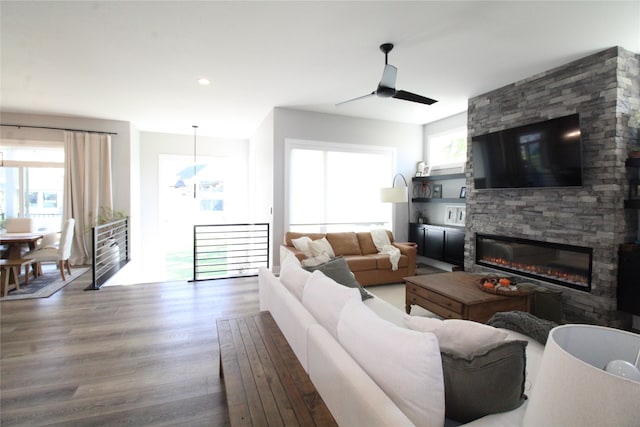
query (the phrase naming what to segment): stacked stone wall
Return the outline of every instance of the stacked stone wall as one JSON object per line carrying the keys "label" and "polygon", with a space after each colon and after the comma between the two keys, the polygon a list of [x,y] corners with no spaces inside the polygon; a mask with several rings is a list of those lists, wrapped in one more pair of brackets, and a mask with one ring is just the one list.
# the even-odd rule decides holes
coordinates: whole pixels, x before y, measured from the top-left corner
{"label": "stacked stone wall", "polygon": [[[614,47],[479,96],[469,99],[468,115],[467,214],[465,269],[469,271],[485,271],[483,267],[475,266],[475,233],[495,234],[593,248],[592,289],[590,293],[545,283],[540,285],[563,291],[564,315],[566,321],[625,327],[630,323],[630,315],[616,310],[618,248],[620,244],[634,240],[638,233],[638,211],[624,209],[624,200],[628,194],[629,171],[625,167],[628,147],[638,136],[638,126],[633,119],[633,113],[639,111],[640,76],[639,55]],[[583,151],[583,187],[570,188],[474,190],[473,182],[473,161],[471,140],[474,136],[567,115],[580,114]]]}

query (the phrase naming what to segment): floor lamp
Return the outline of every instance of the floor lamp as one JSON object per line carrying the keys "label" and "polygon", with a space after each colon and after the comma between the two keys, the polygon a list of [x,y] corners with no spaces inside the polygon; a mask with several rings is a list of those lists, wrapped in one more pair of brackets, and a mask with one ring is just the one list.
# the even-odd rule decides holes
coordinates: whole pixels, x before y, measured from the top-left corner
{"label": "floor lamp", "polygon": [[[380,201],[386,203],[407,203],[407,213],[408,211],[407,221],[410,222],[410,209],[408,197],[408,185],[406,180],[403,175],[398,173],[393,177],[392,187],[384,188],[380,188]],[[396,187],[395,185],[397,177],[400,177],[404,183],[404,187]]]}

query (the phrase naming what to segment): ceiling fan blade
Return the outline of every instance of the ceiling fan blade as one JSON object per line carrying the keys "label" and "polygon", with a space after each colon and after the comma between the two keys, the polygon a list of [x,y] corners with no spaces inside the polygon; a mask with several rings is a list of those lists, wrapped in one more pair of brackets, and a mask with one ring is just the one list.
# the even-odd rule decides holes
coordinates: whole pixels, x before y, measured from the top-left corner
{"label": "ceiling fan blade", "polygon": [[354,101],[366,98],[373,96],[377,93],[375,91],[368,94],[351,99],[334,104],[337,106]]}
{"label": "ceiling fan blade", "polygon": [[379,86],[395,89],[396,80],[397,74],[397,68],[394,66],[389,64],[385,64],[385,66],[381,80]]}
{"label": "ceiling fan blade", "polygon": [[397,90],[393,98],[415,102],[430,105],[437,102],[436,100],[409,92],[402,90]]}

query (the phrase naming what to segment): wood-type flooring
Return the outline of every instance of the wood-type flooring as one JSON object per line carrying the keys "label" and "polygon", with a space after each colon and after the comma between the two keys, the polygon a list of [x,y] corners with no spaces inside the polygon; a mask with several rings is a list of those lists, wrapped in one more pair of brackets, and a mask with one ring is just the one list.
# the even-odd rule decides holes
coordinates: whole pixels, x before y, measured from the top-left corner
{"label": "wood-type flooring", "polygon": [[104,287],[98,291],[84,291],[91,278],[86,274],[48,299],[0,302],[0,426],[108,426],[119,425],[142,426],[224,426],[229,425],[224,386],[219,376],[219,358],[216,319],[252,313],[259,310],[257,277],[199,282],[174,282]]}

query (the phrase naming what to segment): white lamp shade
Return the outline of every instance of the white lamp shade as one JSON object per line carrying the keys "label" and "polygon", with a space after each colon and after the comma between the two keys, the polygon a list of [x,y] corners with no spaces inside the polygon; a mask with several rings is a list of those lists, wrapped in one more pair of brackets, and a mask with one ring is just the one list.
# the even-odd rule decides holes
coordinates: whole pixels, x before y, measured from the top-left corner
{"label": "white lamp shade", "polygon": [[624,360],[634,363],[640,347],[640,335],[615,329],[590,325],[564,325],[555,328],[550,332],[545,348],[534,388],[527,406],[523,422],[524,427],[553,426],[637,426],[640,421],[640,382],[625,378],[607,372],[603,369],[611,360]]}
{"label": "white lamp shade", "polygon": [[392,203],[402,203],[408,201],[408,187],[392,187],[388,188],[380,188],[380,198],[381,202]]}

